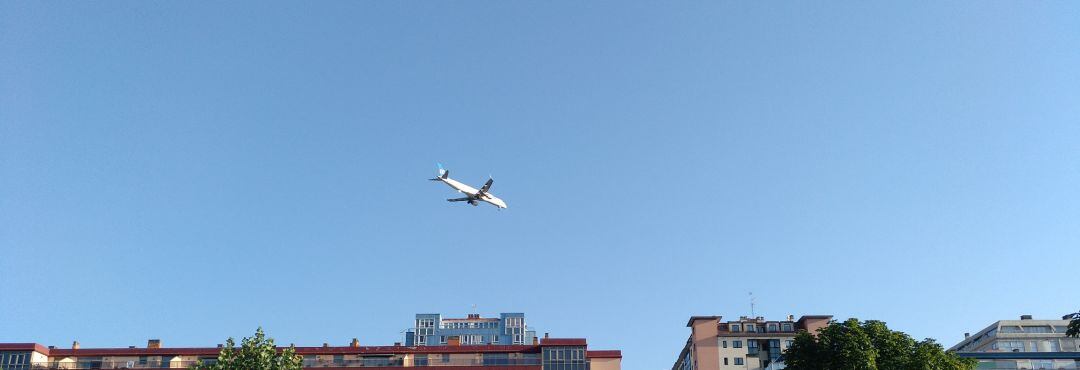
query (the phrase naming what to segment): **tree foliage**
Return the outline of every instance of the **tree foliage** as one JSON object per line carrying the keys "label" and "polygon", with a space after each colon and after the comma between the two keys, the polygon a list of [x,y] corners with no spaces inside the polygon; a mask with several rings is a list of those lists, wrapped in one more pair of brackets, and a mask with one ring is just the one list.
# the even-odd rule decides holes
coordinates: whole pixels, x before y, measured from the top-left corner
{"label": "tree foliage", "polygon": [[215,363],[206,364],[201,362],[191,367],[191,370],[302,370],[302,358],[296,354],[295,348],[291,346],[279,352],[272,338],[268,339],[260,326],[253,337],[246,337],[242,339],[241,345],[237,348],[233,338],[228,338]]}
{"label": "tree foliage", "polygon": [[1080,336],[1080,312],[1065,315],[1064,319],[1071,319],[1067,329],[1066,336],[1071,337],[1076,337]]}
{"label": "tree foliage", "polygon": [[907,334],[889,329],[884,322],[871,320],[863,322],[853,318],[841,323],[834,321],[822,328],[814,335],[804,331],[797,334],[793,343],[781,356],[788,370],[841,370],[845,369],[860,370],[967,370],[974,369],[977,363],[972,359],[961,358],[952,353],[946,352],[942,346],[931,339],[916,341]]}

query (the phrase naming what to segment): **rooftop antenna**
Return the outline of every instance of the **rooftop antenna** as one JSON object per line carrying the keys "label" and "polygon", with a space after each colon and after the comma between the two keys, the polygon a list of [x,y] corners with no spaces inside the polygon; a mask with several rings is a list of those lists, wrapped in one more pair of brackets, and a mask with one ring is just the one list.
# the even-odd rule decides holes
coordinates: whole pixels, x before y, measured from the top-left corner
{"label": "rooftop antenna", "polygon": [[477,306],[476,304],[472,304],[472,313],[475,314],[477,313]]}
{"label": "rooftop antenna", "polygon": [[750,301],[751,313],[751,318],[756,318],[755,311],[755,302],[756,300],[754,296],[753,297],[753,292],[749,292]]}

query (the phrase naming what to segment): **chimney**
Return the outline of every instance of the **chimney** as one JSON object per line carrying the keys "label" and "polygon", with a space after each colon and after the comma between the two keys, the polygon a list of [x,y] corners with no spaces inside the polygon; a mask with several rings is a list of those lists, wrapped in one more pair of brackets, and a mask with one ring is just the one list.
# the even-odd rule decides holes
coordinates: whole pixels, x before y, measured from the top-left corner
{"label": "chimney", "polygon": [[970,335],[970,333],[966,332],[964,334],[964,338],[967,339]]}
{"label": "chimney", "polygon": [[544,339],[548,339],[549,338],[549,334],[550,333],[546,332],[544,334]]}
{"label": "chimney", "polygon": [[478,314],[468,314],[467,317],[469,319],[479,319],[480,317],[480,315]]}
{"label": "chimney", "polygon": [[223,348],[223,344],[217,344],[216,347],[219,348]]}
{"label": "chimney", "polygon": [[353,338],[350,344],[350,347],[357,348],[359,347],[359,342],[357,338]]}
{"label": "chimney", "polygon": [[129,349],[133,349],[137,347],[135,346],[128,346]]}
{"label": "chimney", "polygon": [[161,348],[161,340],[159,339],[149,339],[147,343],[147,348],[151,349],[160,348]]}
{"label": "chimney", "polygon": [[1021,315],[1020,319],[1023,320],[1032,320],[1032,315]]}
{"label": "chimney", "polygon": [[328,348],[329,346],[330,345],[326,342],[324,342],[322,346],[324,348]]}
{"label": "chimney", "polygon": [[539,343],[539,338],[538,338],[534,336],[533,339],[532,344],[534,345],[538,345]]}
{"label": "chimney", "polygon": [[787,317],[787,320],[790,321],[794,321],[794,315],[790,315],[790,313]]}
{"label": "chimney", "polygon": [[78,341],[74,341],[71,348],[74,350],[78,350],[80,347],[80,345]]}
{"label": "chimney", "polygon": [[49,349],[51,350],[57,348],[54,346],[50,346],[52,345],[48,346],[48,350]]}
{"label": "chimney", "polygon": [[401,346],[401,342],[394,342],[394,344],[392,345],[397,346]]}

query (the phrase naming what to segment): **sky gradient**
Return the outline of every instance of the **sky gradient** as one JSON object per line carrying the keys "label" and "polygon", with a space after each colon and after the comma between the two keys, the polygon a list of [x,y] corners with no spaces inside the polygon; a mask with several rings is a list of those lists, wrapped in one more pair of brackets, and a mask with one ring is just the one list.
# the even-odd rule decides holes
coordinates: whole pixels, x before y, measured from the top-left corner
{"label": "sky gradient", "polygon": [[[890,327],[951,345],[994,321],[1028,314],[1050,319],[1078,309],[1080,211],[1080,2],[625,2],[619,1],[341,2],[117,2],[0,2],[0,341],[66,346],[77,339],[86,347],[144,345],[147,338],[161,338],[166,346],[207,346],[252,333],[259,324],[282,343],[387,344],[397,341],[416,313],[523,312],[540,333],[589,339],[591,348],[622,348],[624,369],[668,370],[688,334],[688,315],[750,315],[748,291],[755,294],[757,315],[818,314],[885,320]],[[493,192],[509,203],[508,210],[447,203],[451,190],[430,181],[439,161],[459,180],[475,185],[493,175]]]}

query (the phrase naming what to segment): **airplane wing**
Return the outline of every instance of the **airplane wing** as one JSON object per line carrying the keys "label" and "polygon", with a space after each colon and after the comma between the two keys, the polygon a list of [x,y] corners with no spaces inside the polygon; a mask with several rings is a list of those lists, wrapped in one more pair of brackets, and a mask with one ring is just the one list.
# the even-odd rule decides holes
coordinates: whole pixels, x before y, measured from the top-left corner
{"label": "airplane wing", "polygon": [[493,179],[488,178],[490,179],[484,184],[480,190],[481,193],[485,193],[489,190],[493,183]]}

